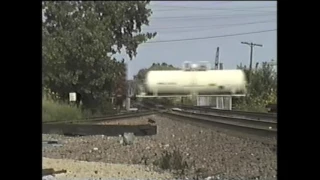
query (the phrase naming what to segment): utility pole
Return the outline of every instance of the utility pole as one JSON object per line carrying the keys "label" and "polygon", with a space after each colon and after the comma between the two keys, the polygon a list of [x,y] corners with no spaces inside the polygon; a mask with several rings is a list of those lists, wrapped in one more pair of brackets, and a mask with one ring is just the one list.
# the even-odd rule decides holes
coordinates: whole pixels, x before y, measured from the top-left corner
{"label": "utility pole", "polygon": [[252,65],[253,51],[253,47],[258,46],[258,47],[262,47],[262,45],[261,44],[257,44],[250,42],[252,43],[246,42],[240,42],[243,44],[249,45],[250,47],[250,60],[249,69],[250,73],[252,69]]}
{"label": "utility pole", "polygon": [[[223,63],[220,62],[219,57],[219,47],[217,47],[216,55],[215,59],[214,68],[216,70],[223,70]],[[208,97],[207,102],[210,101],[210,98],[212,103],[214,99],[216,102],[216,107],[219,108],[223,108],[223,97],[216,97],[215,99]]]}

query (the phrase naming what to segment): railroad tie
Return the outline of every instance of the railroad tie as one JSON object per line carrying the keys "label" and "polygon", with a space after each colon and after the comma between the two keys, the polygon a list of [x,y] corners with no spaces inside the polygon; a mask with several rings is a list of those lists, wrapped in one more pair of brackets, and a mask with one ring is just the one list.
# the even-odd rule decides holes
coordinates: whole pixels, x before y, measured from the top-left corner
{"label": "railroad tie", "polygon": [[46,176],[50,175],[54,176],[56,174],[66,173],[67,171],[66,170],[62,170],[56,171],[52,168],[48,168],[50,169],[42,169],[42,176]]}

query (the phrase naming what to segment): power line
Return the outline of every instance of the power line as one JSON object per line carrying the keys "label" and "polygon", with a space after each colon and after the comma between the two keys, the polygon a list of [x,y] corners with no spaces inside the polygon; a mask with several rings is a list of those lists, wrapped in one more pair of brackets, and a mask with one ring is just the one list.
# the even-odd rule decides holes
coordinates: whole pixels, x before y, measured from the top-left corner
{"label": "power line", "polygon": [[[201,10],[208,10],[227,11],[244,11],[261,12],[271,12],[269,11],[263,11],[257,10],[259,11],[253,10],[250,9],[270,8],[275,8],[278,6],[261,6],[255,7],[239,8],[212,8],[200,7],[196,7],[180,6],[174,6],[158,5],[154,5],[154,7],[161,7],[178,8],[169,11],[176,11],[178,9],[183,10],[187,9],[188,10],[192,9]],[[166,10],[164,11],[168,11],[170,10]]]}
{"label": "power line", "polygon": [[180,16],[156,17],[152,17],[152,19],[157,20],[168,20],[168,19],[172,20],[176,19],[174,20],[189,19],[187,20],[194,19],[213,19],[230,18],[245,17],[247,16],[252,17],[261,16],[276,15],[276,13],[274,12],[270,13],[270,12],[266,13],[258,13],[240,14],[234,14],[220,15],[214,14],[207,16]]}
{"label": "power line", "polygon": [[[238,12],[276,12],[273,10],[258,10],[242,9],[244,10],[238,9],[185,9],[175,8],[173,9],[152,9],[153,12],[167,12],[172,11],[170,12],[175,11],[175,12],[179,11],[183,11],[188,10],[189,12],[192,11],[198,11],[196,12],[205,11],[221,11]],[[257,8],[253,8],[251,9],[255,9]]]}
{"label": "power line", "polygon": [[210,39],[226,37],[238,36],[242,35],[255,34],[267,32],[275,31],[278,29],[272,29],[268,30],[258,31],[243,33],[232,34],[224,35],[215,36],[203,37],[193,38],[183,39],[167,40],[159,41],[155,41],[145,42],[148,43],[160,43],[173,42],[186,41],[199,40]]}
{"label": "power line", "polygon": [[[157,31],[157,33],[160,34],[177,33],[194,32],[199,32],[208,31],[212,31],[220,29],[232,28],[247,25],[245,24],[240,24],[238,25],[222,26],[220,26],[212,28],[204,28],[192,29],[182,30],[178,30],[162,31]],[[156,31],[157,30],[150,30],[152,31]],[[254,24],[258,24],[260,23],[256,23]],[[253,25],[252,23],[251,25]]]}
{"label": "power line", "polygon": [[260,17],[261,18],[272,18],[276,17],[276,14],[264,14],[260,15],[251,15],[241,16],[241,15],[218,17],[200,17],[188,18],[164,19],[151,19],[152,21],[161,22],[170,22],[174,23],[179,22],[193,22],[191,23],[202,21],[213,21],[230,20],[237,20],[235,19],[242,20],[246,20],[248,17],[248,19],[255,18],[255,19]]}
{"label": "power line", "polygon": [[[160,34],[177,33],[193,32],[213,31],[219,29],[224,29],[229,28],[243,26],[247,24],[240,24],[238,25],[222,26],[220,26],[212,28],[204,28],[192,29],[182,30],[178,30],[162,31],[157,31],[157,33]],[[150,30],[152,31],[156,31],[157,30]],[[254,23],[257,24],[259,23]],[[253,25],[252,23],[251,25]]]}
{"label": "power line", "polygon": [[189,29],[198,28],[215,27],[225,26],[242,25],[257,24],[271,22],[276,22],[275,20],[277,19],[270,19],[272,20],[259,21],[251,22],[241,23],[225,24],[220,24],[204,26],[180,26],[172,27],[168,27],[160,28],[162,27],[156,28],[157,27],[149,28],[144,29],[146,30],[154,30],[165,29],[163,30],[168,29]]}

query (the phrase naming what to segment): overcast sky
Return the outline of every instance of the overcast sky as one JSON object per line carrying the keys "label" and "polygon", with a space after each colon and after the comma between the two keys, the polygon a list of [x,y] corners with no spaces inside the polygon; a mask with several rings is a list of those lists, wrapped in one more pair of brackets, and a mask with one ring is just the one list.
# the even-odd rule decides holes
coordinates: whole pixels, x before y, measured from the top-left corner
{"label": "overcast sky", "polygon": [[[150,6],[154,12],[150,20],[150,26],[143,28],[143,31],[150,32],[156,31],[158,35],[148,43],[139,46],[138,50],[138,54],[129,64],[129,80],[142,68],[150,67],[152,63],[164,62],[180,67],[184,61],[192,61],[192,62],[205,61],[214,62],[217,47],[220,47],[220,62],[224,62],[224,69],[234,69],[241,63],[248,66],[250,54],[250,46],[241,44],[242,41],[262,44],[263,47],[254,47],[254,62],[270,61],[272,59],[277,59],[277,3],[274,1],[225,1],[221,2],[217,1],[205,1],[201,2],[197,1],[152,1]],[[128,59],[125,55],[121,55],[116,57]],[[223,36],[218,38],[215,36]],[[170,42],[173,40],[180,40],[176,41]]]}

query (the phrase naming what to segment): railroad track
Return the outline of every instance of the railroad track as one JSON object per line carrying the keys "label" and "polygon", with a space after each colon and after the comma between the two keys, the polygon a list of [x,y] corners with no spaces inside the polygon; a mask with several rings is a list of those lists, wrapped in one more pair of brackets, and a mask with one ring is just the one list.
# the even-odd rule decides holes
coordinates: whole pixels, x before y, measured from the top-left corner
{"label": "railroad track", "polygon": [[[233,111],[218,110],[216,114],[206,113],[209,111],[216,111],[212,109],[205,109],[197,107],[188,107],[184,106],[182,110],[173,108],[152,108],[148,111],[133,113],[129,113],[111,116],[73,121],[61,121],[47,122],[43,123],[43,132],[48,134],[52,133],[56,134],[75,135],[95,135],[100,134],[111,136],[117,136],[126,132],[134,132],[137,136],[154,135],[157,131],[157,126],[152,124],[138,125],[100,125],[99,122],[109,122],[121,119],[127,119],[150,115],[157,113],[172,119],[176,119],[186,121],[190,121],[228,130],[240,132],[244,134],[252,134],[265,137],[277,137],[277,123],[274,121],[266,120],[259,118],[253,118],[262,113],[252,113]],[[191,110],[196,110],[197,112]]]}
{"label": "railroad track", "polygon": [[213,121],[217,121],[223,123],[230,123],[232,124],[245,126],[257,128],[268,129],[272,129],[277,130],[277,122],[267,121],[251,119],[242,118],[236,117],[232,117],[215,115],[204,113],[198,113],[186,111],[182,111],[172,110],[175,112],[182,113],[186,115],[191,115],[203,118],[212,120]]}
{"label": "railroad track", "polygon": [[[170,108],[166,107],[166,111],[162,109],[164,108],[152,109],[169,118],[174,119],[192,122],[198,124],[208,125],[212,126],[216,128],[223,129],[229,131],[234,131],[238,132],[242,134],[255,135],[262,137],[273,138],[277,137],[277,124],[276,120],[270,120],[275,114],[259,113],[245,112],[237,111],[217,110],[221,113],[211,114],[213,113],[206,113],[211,110],[208,108],[209,110],[197,107],[183,106],[179,106],[182,108],[184,107],[184,109],[177,108]],[[267,116],[270,119],[265,120]],[[197,110],[199,112],[196,112],[193,110]],[[191,108],[193,111],[190,111]],[[212,109],[214,111],[216,109]]]}
{"label": "railroad track", "polygon": [[196,111],[213,114],[214,115],[226,116],[231,117],[237,117],[242,118],[259,120],[266,121],[273,121],[273,122],[277,121],[277,114],[275,113],[262,113],[258,112],[240,111],[230,110],[214,109],[210,107],[206,107],[188,106],[179,106],[179,108],[186,110],[191,110]]}
{"label": "railroad track", "polygon": [[177,109],[172,109],[172,111],[162,112],[162,115],[166,116],[169,118],[181,120],[191,121],[196,123],[200,123],[206,125],[214,126],[216,128],[240,132],[240,133],[261,136],[259,137],[273,138],[277,137],[277,123],[268,121],[261,121],[249,119],[233,117],[220,116],[201,113],[197,113],[189,112]]}
{"label": "railroad track", "polygon": [[155,113],[152,111],[148,110],[148,111],[124,113],[125,114],[120,114],[108,116],[104,116],[100,117],[91,118],[76,120],[69,120],[63,121],[59,120],[43,122],[43,124],[48,124],[67,123],[74,124],[91,123],[97,123],[107,121],[111,121],[121,119],[128,119],[133,118],[150,115]]}
{"label": "railroad track", "polygon": [[112,136],[117,136],[122,135],[126,132],[133,132],[137,136],[144,136],[153,135],[157,133],[157,126],[152,124],[127,125],[102,125],[98,123],[105,122],[111,122],[117,120],[123,119],[123,120],[127,119],[140,117],[150,115],[156,113],[152,111],[147,111],[145,112],[124,114],[111,116],[88,119],[68,121],[60,121],[46,122],[42,124],[42,134],[57,134],[75,136],[101,135]]}

